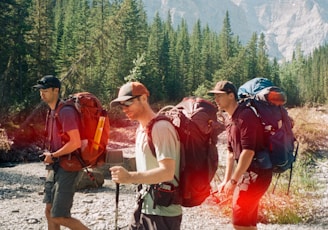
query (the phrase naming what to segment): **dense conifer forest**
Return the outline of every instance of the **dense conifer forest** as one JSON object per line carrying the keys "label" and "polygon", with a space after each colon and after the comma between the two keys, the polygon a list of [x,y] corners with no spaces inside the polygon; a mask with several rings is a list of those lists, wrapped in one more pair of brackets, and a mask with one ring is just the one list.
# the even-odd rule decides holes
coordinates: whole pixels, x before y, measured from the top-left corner
{"label": "dense conifer forest", "polygon": [[38,93],[33,91],[31,87],[38,79],[47,74],[57,75],[62,81],[64,86],[62,93],[64,97],[76,91],[89,91],[98,96],[105,105],[117,94],[117,88],[125,82],[131,80],[138,80],[148,86],[151,92],[151,102],[179,101],[183,97],[189,95],[205,96],[208,89],[212,87],[217,80],[227,79],[239,86],[249,79],[256,77],[267,77],[287,92],[289,106],[316,105],[326,103],[328,99],[328,45],[320,46],[309,56],[304,56],[299,48],[294,51],[293,59],[289,61],[279,61],[274,57],[268,57],[264,34],[255,33],[246,45],[241,44],[238,36],[234,34],[230,24],[229,11],[226,15],[220,32],[214,32],[207,26],[198,21],[193,25],[193,29],[189,32],[186,21],[182,20],[177,27],[173,29],[169,12],[166,20],[161,19],[157,14],[149,24],[142,0],[1,0],[0,5],[0,102],[1,117],[34,107],[40,102]]}
{"label": "dense conifer forest", "polygon": [[[173,27],[169,11],[164,21],[158,14],[149,22],[142,0],[0,0],[0,163],[40,161],[38,157],[40,149],[44,148],[44,135],[45,105],[41,103],[39,93],[31,88],[42,76],[52,74],[60,78],[63,84],[62,97],[81,91],[88,91],[98,96],[107,109],[111,100],[117,96],[118,87],[127,81],[134,80],[141,81],[149,88],[151,95],[150,100],[153,105],[178,102],[185,96],[194,95],[207,97],[207,92],[219,80],[230,80],[238,87],[248,80],[257,77],[267,77],[286,92],[288,98],[287,107],[299,107],[288,110],[295,119],[294,130],[301,144],[293,176],[292,189],[294,197],[268,195],[262,205],[263,213],[265,223],[309,223],[316,222],[325,227],[325,204],[327,193],[320,180],[326,178],[326,162],[314,165],[313,156],[315,152],[326,157],[327,129],[327,108],[311,107],[328,103],[328,44],[318,47],[308,56],[302,55],[301,44],[294,50],[292,60],[280,60],[268,56],[264,34],[255,33],[246,44],[242,44],[239,37],[233,33],[230,22],[229,11],[225,15],[220,32],[216,32],[198,20],[189,32],[187,22],[183,19],[177,27]],[[9,174],[5,170],[3,174],[5,186],[3,200],[12,211],[4,208],[6,214],[13,215],[12,222],[21,227],[23,222],[32,220],[30,208],[24,218],[25,202],[14,202],[15,198],[25,198],[24,193],[35,202],[33,186],[37,185],[24,168],[22,172]],[[111,139],[119,138],[125,143],[119,147],[125,147],[127,141],[133,141],[131,127],[111,126]],[[94,218],[88,211],[84,213],[79,211],[83,218]],[[201,212],[196,209],[196,213],[186,218],[193,219]],[[97,212],[97,221],[89,221],[95,224],[102,223]],[[26,178],[30,181],[25,184],[16,182]],[[36,218],[35,224],[45,224]],[[214,213],[211,206],[210,213]]]}

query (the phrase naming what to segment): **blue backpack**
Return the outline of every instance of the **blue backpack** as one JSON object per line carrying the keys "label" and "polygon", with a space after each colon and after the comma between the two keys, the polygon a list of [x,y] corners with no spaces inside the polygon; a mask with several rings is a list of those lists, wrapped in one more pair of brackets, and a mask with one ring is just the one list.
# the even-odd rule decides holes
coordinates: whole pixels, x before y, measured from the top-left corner
{"label": "blue backpack", "polygon": [[269,153],[269,155],[272,165],[273,173],[282,173],[290,169],[290,178],[288,188],[289,193],[290,182],[292,174],[293,163],[295,162],[298,150],[298,143],[292,130],[293,122],[289,116],[287,111],[283,106],[287,100],[286,94],[282,90],[282,89],[276,86],[269,80],[265,78],[255,78],[248,81],[238,88],[238,92],[239,102],[246,107],[251,109],[260,120],[263,126],[265,138],[265,145]]}

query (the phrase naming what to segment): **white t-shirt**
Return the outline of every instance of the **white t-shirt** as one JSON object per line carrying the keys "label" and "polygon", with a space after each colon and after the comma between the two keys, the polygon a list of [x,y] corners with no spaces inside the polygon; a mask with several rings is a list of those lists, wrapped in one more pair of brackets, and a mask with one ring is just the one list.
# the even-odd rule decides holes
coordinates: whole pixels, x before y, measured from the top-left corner
{"label": "white t-shirt", "polygon": [[[148,144],[148,139],[146,131],[138,127],[136,134],[136,147],[135,145],[136,161],[137,171],[141,172],[149,170],[158,167],[158,161],[168,158],[175,160],[176,165],[175,170],[175,175],[178,179],[179,175],[180,153],[180,144],[177,132],[173,126],[169,121],[161,120],[154,123],[152,130],[152,138],[155,149],[156,155],[156,159],[153,155]],[[153,201],[149,193],[144,198],[142,212],[146,214],[165,216],[177,216],[182,214],[182,209],[180,205],[171,205],[168,207],[158,206],[158,204],[154,210],[153,207]],[[170,182],[177,185],[177,181],[173,180]]]}

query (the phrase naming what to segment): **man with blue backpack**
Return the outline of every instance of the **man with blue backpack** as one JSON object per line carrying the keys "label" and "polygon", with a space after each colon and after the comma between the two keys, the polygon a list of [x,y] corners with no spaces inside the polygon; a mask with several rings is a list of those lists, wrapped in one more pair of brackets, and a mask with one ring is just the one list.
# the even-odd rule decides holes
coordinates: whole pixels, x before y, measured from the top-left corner
{"label": "man with blue backpack", "polygon": [[260,200],[269,187],[272,179],[272,166],[268,152],[265,147],[264,130],[261,121],[251,109],[245,107],[243,103],[238,103],[237,89],[230,81],[219,81],[213,90],[209,91],[209,94],[214,94],[216,103],[219,110],[227,112],[228,120],[226,123],[226,129],[228,138],[227,147],[227,158],[225,176],[223,181],[218,187],[220,192],[224,192],[227,196],[232,196],[232,222],[234,229],[257,229],[257,223],[258,209]]}

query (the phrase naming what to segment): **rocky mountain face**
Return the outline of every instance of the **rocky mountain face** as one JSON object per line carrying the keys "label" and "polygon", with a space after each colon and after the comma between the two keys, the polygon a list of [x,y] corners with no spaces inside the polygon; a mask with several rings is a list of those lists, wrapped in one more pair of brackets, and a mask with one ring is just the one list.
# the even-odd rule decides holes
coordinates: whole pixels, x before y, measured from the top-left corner
{"label": "rocky mountain face", "polygon": [[328,39],[328,0],[143,0],[150,22],[157,11],[163,19],[167,19],[168,11],[172,16],[174,27],[180,23],[182,18],[186,19],[190,33],[196,20],[200,19],[202,26],[208,25],[213,31],[220,32],[226,12],[228,10],[232,29],[234,35],[238,35],[241,41],[245,44],[248,42],[254,32],[258,34],[263,33],[265,34],[268,51],[270,57],[275,57],[279,60],[290,60],[294,51],[299,46],[305,55],[309,55],[315,48],[325,44]]}

